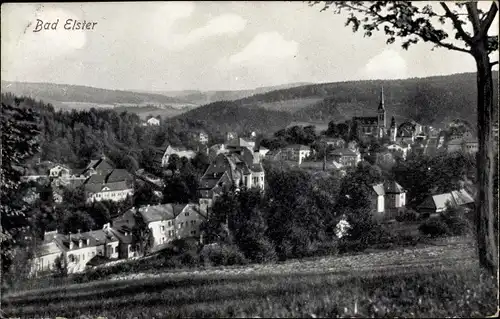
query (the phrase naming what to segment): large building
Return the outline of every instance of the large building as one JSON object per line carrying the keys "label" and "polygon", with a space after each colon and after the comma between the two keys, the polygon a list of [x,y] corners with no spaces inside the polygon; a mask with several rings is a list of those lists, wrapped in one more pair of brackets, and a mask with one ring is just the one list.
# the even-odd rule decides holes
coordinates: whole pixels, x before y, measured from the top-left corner
{"label": "large building", "polygon": [[[191,204],[164,204],[151,206],[149,205],[138,208],[133,208],[113,220],[113,229],[117,232],[124,234],[129,234],[137,225],[137,217],[141,220],[143,225],[151,231],[153,241],[150,249],[156,250],[177,239],[188,238],[199,238],[200,234],[200,225],[205,221],[207,217],[198,204],[189,203]],[[128,249],[124,249],[125,254]]]}
{"label": "large building", "polygon": [[384,98],[384,92],[382,87],[380,95],[380,100],[379,105],[377,111],[377,116],[369,117],[353,117],[353,122],[356,122],[359,130],[362,135],[369,136],[373,136],[379,138],[385,137],[387,133],[386,122],[386,112]]}
{"label": "large building", "polygon": [[48,232],[45,233],[43,243],[38,247],[32,260],[31,275],[36,275],[40,273],[49,272],[55,270],[59,261],[63,261],[67,266],[66,271],[69,273],[76,273],[84,271],[91,260],[97,256],[102,257],[108,260],[118,259],[119,254],[118,249],[119,243],[118,239],[111,230],[108,223],[102,229],[73,234],[60,234],[56,231]]}
{"label": "large building", "polygon": [[192,150],[189,150],[184,147],[175,147],[171,145],[167,145],[169,146],[164,147],[164,152],[163,150],[159,150],[155,158],[155,162],[159,163],[162,167],[167,167],[169,162],[170,156],[175,154],[181,158],[184,157],[191,159],[195,157],[196,156],[196,152]]}
{"label": "large building", "polygon": [[233,187],[237,188],[242,187],[251,188],[256,187],[263,190],[265,183],[265,173],[261,161],[261,155],[258,147],[251,148],[247,146],[240,145],[232,147],[228,153],[221,153],[217,155],[201,178],[199,186],[200,202],[210,208],[213,200],[226,189]]}

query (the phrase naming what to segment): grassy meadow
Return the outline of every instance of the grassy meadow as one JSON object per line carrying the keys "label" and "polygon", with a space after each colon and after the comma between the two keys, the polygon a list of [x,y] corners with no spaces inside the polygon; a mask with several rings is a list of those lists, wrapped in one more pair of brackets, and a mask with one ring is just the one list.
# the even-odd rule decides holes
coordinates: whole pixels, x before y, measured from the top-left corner
{"label": "grassy meadow", "polygon": [[475,256],[475,250],[470,242],[457,241],[432,246],[409,248],[336,257],[311,258],[280,263],[227,267],[214,267],[167,272],[160,270],[147,273],[114,275],[103,280],[76,284],[69,284],[47,288],[13,292],[2,298],[2,310],[7,317],[62,317],[71,318],[79,316],[117,318],[225,317],[385,317],[481,317],[494,314],[497,302],[496,287],[493,280],[480,272]]}

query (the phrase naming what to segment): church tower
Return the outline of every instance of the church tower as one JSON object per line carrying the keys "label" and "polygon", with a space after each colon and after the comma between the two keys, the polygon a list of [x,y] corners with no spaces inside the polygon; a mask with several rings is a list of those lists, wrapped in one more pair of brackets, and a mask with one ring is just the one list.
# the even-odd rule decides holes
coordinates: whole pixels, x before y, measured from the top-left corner
{"label": "church tower", "polygon": [[394,116],[393,116],[391,120],[391,123],[389,132],[390,140],[391,142],[395,142],[396,140],[397,128]]}
{"label": "church tower", "polygon": [[377,111],[378,117],[378,137],[381,138],[385,135],[386,131],[386,113],[384,101],[384,95],[383,86],[381,90],[380,101],[379,106]]}

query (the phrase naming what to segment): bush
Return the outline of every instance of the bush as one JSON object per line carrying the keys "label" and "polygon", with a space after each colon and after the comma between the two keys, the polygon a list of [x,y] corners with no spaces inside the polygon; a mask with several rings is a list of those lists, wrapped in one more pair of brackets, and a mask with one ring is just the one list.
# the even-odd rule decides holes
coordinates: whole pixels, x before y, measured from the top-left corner
{"label": "bush", "polygon": [[434,218],[426,221],[419,226],[419,230],[422,234],[429,235],[433,237],[443,236],[449,234],[449,230],[447,224],[443,221],[440,219]]}
{"label": "bush", "polygon": [[419,214],[413,210],[407,210],[403,212],[404,213],[395,217],[396,221],[401,222],[409,222],[418,221],[419,219]]}
{"label": "bush", "polygon": [[221,244],[211,244],[203,247],[200,254],[201,256],[201,262],[207,265],[217,266],[222,265],[231,265],[246,264],[247,261],[242,252],[235,245]]}
{"label": "bush", "polygon": [[466,234],[472,230],[472,224],[466,215],[465,211],[458,209],[452,209],[445,212],[441,215],[441,219],[447,226],[449,234],[457,236]]}

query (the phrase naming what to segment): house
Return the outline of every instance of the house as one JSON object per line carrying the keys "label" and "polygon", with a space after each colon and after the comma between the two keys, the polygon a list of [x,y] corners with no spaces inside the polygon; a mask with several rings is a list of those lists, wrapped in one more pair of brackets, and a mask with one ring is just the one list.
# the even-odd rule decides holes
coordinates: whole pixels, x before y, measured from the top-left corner
{"label": "house", "polygon": [[403,143],[412,144],[414,141],[417,134],[418,129],[422,126],[413,121],[405,121],[398,127],[396,137],[396,143],[400,144]]}
{"label": "house", "polygon": [[450,140],[447,144],[447,150],[449,153],[456,152],[475,153],[477,152],[479,147],[477,139],[470,136],[465,136],[467,137],[457,138]]}
{"label": "house", "polygon": [[255,147],[255,141],[251,139],[243,138],[234,138],[236,139],[229,140],[226,144],[226,149],[230,151],[231,152],[237,151],[241,151],[242,148],[254,149]]}
{"label": "house", "polygon": [[225,141],[226,143],[234,139],[237,139],[238,138],[238,134],[235,132],[226,132]]}
{"label": "house", "polygon": [[200,201],[202,201],[210,207],[212,202],[218,194],[224,190],[234,186],[235,188],[244,187],[249,188],[256,187],[264,191],[264,185],[265,173],[261,161],[261,156],[258,148],[252,149],[245,147],[238,147],[228,153],[220,153],[211,163],[200,180],[199,192],[201,197]]}
{"label": "house", "polygon": [[203,144],[207,144],[209,140],[209,138],[208,134],[204,131],[200,129],[194,129],[190,131],[190,134],[189,134],[192,139],[198,143]]}
{"label": "house", "polygon": [[406,143],[402,143],[400,144],[396,143],[392,143],[388,145],[387,144],[387,148],[390,152],[394,153],[398,153],[403,157],[401,158],[406,159],[407,155],[411,149],[411,145]]}
{"label": "house", "polygon": [[[98,160],[92,160],[90,164],[84,169],[83,174],[84,176],[88,176],[83,183],[83,186],[88,202],[107,200],[115,201],[116,202],[125,200],[129,196],[133,196],[134,191],[133,186],[133,176],[127,171],[123,169],[115,169],[110,161],[106,157],[102,157]],[[75,182],[80,183],[78,179],[72,181]]]}
{"label": "house", "polygon": [[[118,252],[118,259],[126,259],[135,257],[139,257],[138,252],[134,238],[132,233],[133,229],[130,225],[134,225],[134,216],[127,211],[122,215],[112,220],[112,228],[108,228],[111,230],[115,237],[117,237],[119,241]],[[129,218],[129,220],[126,219]]]}
{"label": "house", "polygon": [[56,178],[60,177],[65,178],[69,177],[70,173],[70,169],[62,165],[57,165],[49,169],[49,177],[54,178]]}
{"label": "house", "polygon": [[361,155],[359,151],[355,151],[350,149],[335,149],[337,150],[333,150],[330,154],[332,156],[334,161],[344,166],[351,167],[356,167],[361,160]]}
{"label": "house", "polygon": [[417,206],[417,210],[422,213],[431,215],[440,213],[445,211],[447,207],[446,208],[447,203],[453,207],[461,206],[467,208],[473,208],[474,200],[470,194],[464,189],[456,190],[451,192],[442,194],[430,195],[424,199],[422,203]]}
{"label": "house", "polygon": [[280,149],[267,152],[264,158],[271,161],[280,161],[278,160],[282,159],[281,151]]}
{"label": "house", "polygon": [[379,220],[390,220],[395,218],[401,211],[405,207],[406,203],[406,192],[397,182],[393,181],[386,181],[372,186],[374,197],[373,202],[376,203],[376,213],[375,217]]}
{"label": "house", "polygon": [[133,186],[124,181],[119,181],[115,182],[95,183],[86,183],[84,187],[86,194],[88,202],[92,202],[99,201],[108,200],[116,202],[123,201],[129,197],[133,196],[134,192]]}
{"label": "house", "polygon": [[305,159],[311,155],[311,150],[309,146],[294,144],[283,148],[281,153],[282,155],[282,159],[292,161],[296,161],[300,164],[302,163],[304,159]]}
{"label": "house", "polygon": [[147,125],[152,126],[159,126],[160,124],[160,120],[158,118],[152,117],[150,118],[146,121]]}
{"label": "house", "polygon": [[179,239],[200,236],[200,226],[207,217],[201,210],[199,204],[166,204],[150,206],[149,205],[138,208],[133,208],[124,213],[124,215],[113,221],[114,229],[119,230],[125,233],[132,230],[136,225],[136,217],[140,218],[151,232],[153,240],[152,248],[165,245],[174,240]]}
{"label": "house", "polygon": [[32,276],[40,272],[53,270],[56,266],[58,258],[64,259],[67,266],[67,273],[76,273],[84,271],[88,262],[96,255],[100,255],[109,259],[118,259],[118,249],[119,241],[109,228],[109,224],[105,224],[102,230],[94,230],[82,233],[70,234],[66,235],[57,233],[57,231],[49,232],[45,233],[44,241],[38,250],[35,256],[32,260]]}
{"label": "house", "polygon": [[48,272],[53,271],[56,267],[58,259],[63,260],[65,257],[65,251],[54,239],[57,235],[57,231],[52,231],[50,232],[45,232],[44,239],[42,243],[35,249],[33,257],[31,261],[31,266],[30,275],[35,276],[40,273]]}
{"label": "house", "polygon": [[345,140],[341,138],[324,138],[323,140],[326,144],[327,145],[336,148],[345,148],[346,144]]}
{"label": "house", "polygon": [[192,150],[189,150],[184,147],[175,147],[171,145],[168,145],[165,150],[166,151],[159,151],[162,152],[157,154],[161,156],[161,160],[158,156],[155,160],[161,163],[161,167],[167,167],[169,162],[170,156],[175,154],[180,157],[178,158],[187,157],[185,158],[191,159],[195,157],[196,156],[196,152]]}

